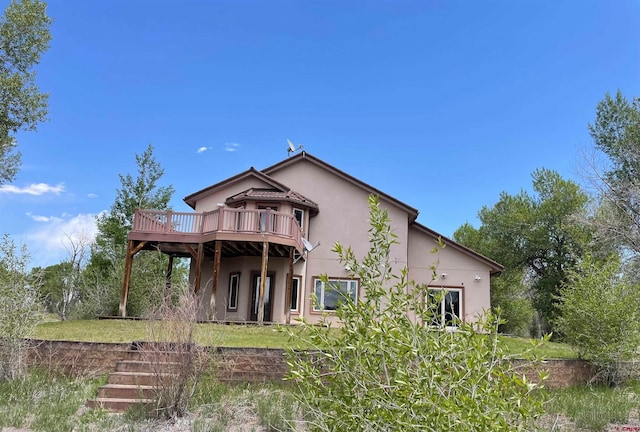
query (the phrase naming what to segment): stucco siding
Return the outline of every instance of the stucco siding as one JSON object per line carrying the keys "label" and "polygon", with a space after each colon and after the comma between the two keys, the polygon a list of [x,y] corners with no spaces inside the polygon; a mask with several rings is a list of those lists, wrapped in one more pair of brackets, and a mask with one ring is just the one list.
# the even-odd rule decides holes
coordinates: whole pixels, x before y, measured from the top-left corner
{"label": "stucco siding", "polygon": [[[418,229],[411,227],[409,239],[409,278],[417,283],[426,284],[435,288],[449,288],[462,290],[463,296],[463,313],[465,321],[474,321],[477,316],[490,308],[490,268],[478,260],[452,247],[439,248],[438,252],[434,254],[432,250],[438,245],[436,238]],[[436,265],[435,280],[432,269],[432,265]]]}
{"label": "stucco siding", "polygon": [[[352,248],[357,258],[361,258],[369,251],[368,231],[370,226],[369,221],[368,192],[360,187],[310,162],[304,160],[271,174],[271,177],[284,184],[291,185],[298,192],[314,200],[320,209],[319,214],[309,220],[308,239],[314,246],[318,240],[321,244],[308,254],[305,285],[305,316],[312,322],[317,322],[321,315],[313,312],[310,298],[314,288],[314,279],[323,274],[333,278],[347,278],[349,273],[339,261],[337,254],[331,250],[336,242]],[[403,267],[407,261],[408,217],[407,212],[388,202],[382,201],[381,205],[389,211],[392,228],[398,237],[398,243],[391,248],[391,259]]]}

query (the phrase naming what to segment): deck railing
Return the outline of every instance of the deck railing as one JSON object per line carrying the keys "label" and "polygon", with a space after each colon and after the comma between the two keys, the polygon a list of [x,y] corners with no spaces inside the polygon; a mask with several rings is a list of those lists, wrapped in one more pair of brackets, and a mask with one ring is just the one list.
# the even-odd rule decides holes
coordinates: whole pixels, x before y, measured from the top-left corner
{"label": "deck railing", "polygon": [[255,233],[270,234],[295,240],[298,245],[302,245],[302,235],[294,215],[275,211],[268,209],[252,210],[221,207],[211,212],[197,213],[192,213],[168,211],[146,210],[136,210],[134,220],[132,232],[167,234],[176,234],[200,236],[216,232],[239,233]]}

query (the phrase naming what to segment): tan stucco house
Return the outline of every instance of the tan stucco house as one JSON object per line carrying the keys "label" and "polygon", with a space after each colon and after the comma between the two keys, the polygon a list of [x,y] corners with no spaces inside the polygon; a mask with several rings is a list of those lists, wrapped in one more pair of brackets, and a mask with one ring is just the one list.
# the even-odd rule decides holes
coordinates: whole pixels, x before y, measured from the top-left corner
{"label": "tan stucco house", "polygon": [[[137,210],[130,234],[120,310],[125,316],[131,268],[136,253],[142,249],[159,250],[171,257],[191,257],[190,281],[201,300],[200,317],[204,320],[235,321],[295,322],[295,318],[303,317],[310,322],[319,322],[323,311],[335,309],[341,293],[326,287],[319,277],[324,274],[346,295],[356,298],[363,294],[358,280],[351,278],[331,248],[336,241],[352,248],[358,258],[364,256],[368,250],[368,196],[375,193],[389,213],[399,243],[392,246],[390,258],[396,271],[407,265],[410,279],[448,292],[441,306],[442,319],[447,321],[452,313],[468,321],[490,307],[490,276],[503,270],[501,265],[445,237],[417,222],[418,210],[303,151],[261,171],[253,168],[187,196],[184,201],[195,211],[188,213],[168,211]],[[447,245],[436,255],[431,253],[439,237]],[[431,265],[437,260],[437,278],[433,280]],[[320,304],[311,302],[312,293],[316,294]]]}

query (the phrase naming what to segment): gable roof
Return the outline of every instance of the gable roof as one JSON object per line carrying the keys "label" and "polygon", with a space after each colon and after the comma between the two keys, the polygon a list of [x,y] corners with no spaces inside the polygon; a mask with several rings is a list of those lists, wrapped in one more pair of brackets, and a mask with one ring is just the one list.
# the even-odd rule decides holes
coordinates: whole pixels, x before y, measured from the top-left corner
{"label": "gable roof", "polygon": [[319,159],[304,151],[302,151],[294,156],[286,159],[269,167],[262,170],[263,174],[270,175],[293,164],[297,163],[303,160],[307,161],[363,189],[370,194],[378,195],[380,198],[392,203],[406,211],[409,215],[409,222],[415,221],[418,215],[418,210],[381,191],[374,187],[350,175]]}
{"label": "gable roof", "polygon": [[447,246],[457,250],[489,266],[492,275],[501,273],[504,269],[502,265],[460,244],[417,222],[418,210],[408,205],[362,181],[303,151],[294,156],[290,157],[263,170],[259,171],[252,167],[248,170],[196,192],[184,198],[185,202],[194,209],[197,201],[210,194],[251,177],[259,179],[272,188],[249,188],[226,199],[228,203],[240,201],[249,197],[253,198],[274,199],[284,199],[302,204],[317,211],[318,207],[317,203],[292,190],[287,186],[273,179],[270,175],[293,164],[303,161],[307,161],[363,189],[369,193],[377,195],[405,210],[409,215],[409,222],[411,226],[435,238],[440,238]]}
{"label": "gable roof", "polygon": [[221,189],[225,188],[248,178],[253,177],[258,179],[275,189],[280,191],[287,192],[292,189],[257,170],[251,166],[251,168],[234,176],[198,191],[185,197],[184,200],[191,208],[195,209],[196,202],[204,197]]}
{"label": "gable roof", "polygon": [[480,254],[469,248],[453,240],[448,238],[429,228],[417,222],[414,222],[410,225],[417,229],[433,237],[440,238],[445,245],[486,264],[490,267],[490,274],[495,275],[500,273],[504,270],[504,266],[493,260]]}

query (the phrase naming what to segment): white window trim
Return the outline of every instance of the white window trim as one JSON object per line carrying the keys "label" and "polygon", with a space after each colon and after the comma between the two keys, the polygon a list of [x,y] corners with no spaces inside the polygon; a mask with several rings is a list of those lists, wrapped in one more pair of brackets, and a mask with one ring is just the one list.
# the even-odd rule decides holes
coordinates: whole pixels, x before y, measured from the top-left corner
{"label": "white window trim", "polygon": [[[463,321],[463,315],[462,317],[463,309],[463,288],[447,287],[429,287],[428,290],[431,291],[436,291],[448,293],[451,292],[459,292],[459,315],[455,317],[460,320],[461,324]],[[445,299],[443,298],[440,304],[440,319],[444,324],[446,311],[445,310]],[[455,325],[446,325],[442,327],[448,330],[454,330],[459,327]],[[427,296],[429,295],[427,292]]]}
{"label": "white window trim", "polygon": [[297,211],[301,213],[301,218],[299,225],[301,231],[304,232],[304,228],[305,214],[306,213],[304,209],[299,208],[295,208],[293,209],[294,219]]}
{"label": "white window trim", "polygon": [[[324,306],[325,292],[325,283],[319,278],[314,278],[313,292],[316,293],[316,291],[317,283],[322,283],[319,297],[317,294],[317,302],[313,302],[312,307],[312,312],[335,312],[335,310],[325,310]],[[335,278],[331,278],[327,280],[329,284],[343,282],[347,282],[354,285],[354,301],[357,302],[359,289],[359,280],[357,279]],[[348,287],[349,291],[351,291],[351,287]]]}
{"label": "white window trim", "polygon": [[[228,293],[227,306],[227,310],[232,311],[237,311],[238,307],[239,287],[239,281],[240,273],[231,273],[229,279]],[[231,293],[234,279],[236,280],[235,285],[235,304],[233,307],[231,304],[232,297]]]}

